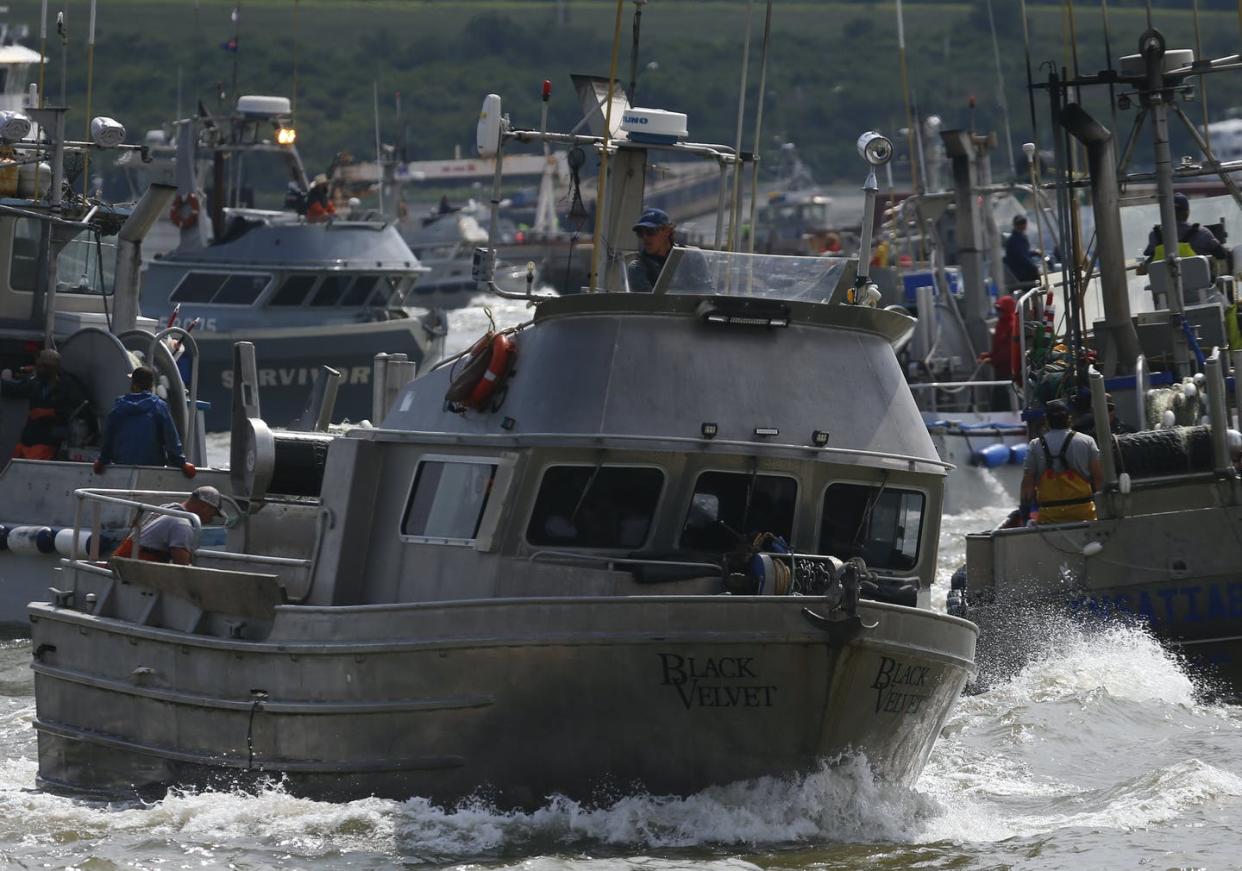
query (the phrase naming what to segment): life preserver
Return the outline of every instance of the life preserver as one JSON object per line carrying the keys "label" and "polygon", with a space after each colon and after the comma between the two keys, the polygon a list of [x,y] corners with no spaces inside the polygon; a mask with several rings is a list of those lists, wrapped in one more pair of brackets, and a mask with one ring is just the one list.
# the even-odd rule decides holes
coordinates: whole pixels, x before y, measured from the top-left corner
{"label": "life preserver", "polygon": [[479,409],[493,395],[508,373],[515,353],[515,344],[506,333],[493,334],[488,332],[469,351],[463,368],[453,379],[446,394],[446,401],[459,407]]}
{"label": "life preserver", "polygon": [[508,335],[502,333],[495,336],[490,345],[490,363],[467,399],[465,404],[474,408],[479,408],[491,397],[508,372],[515,346]]}
{"label": "life preserver", "polygon": [[176,226],[183,229],[191,227],[197,223],[200,212],[200,203],[196,194],[192,192],[183,197],[180,193],[174,198],[169,215],[170,221]]}

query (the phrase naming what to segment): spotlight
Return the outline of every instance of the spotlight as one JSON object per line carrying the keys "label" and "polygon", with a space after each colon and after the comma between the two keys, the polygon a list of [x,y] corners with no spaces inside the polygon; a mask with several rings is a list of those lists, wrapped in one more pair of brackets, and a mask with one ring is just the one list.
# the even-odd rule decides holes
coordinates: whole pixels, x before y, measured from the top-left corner
{"label": "spotlight", "polygon": [[701,433],[702,437],[709,440],[715,438],[718,433],[718,424],[711,422],[703,422],[701,425]]}

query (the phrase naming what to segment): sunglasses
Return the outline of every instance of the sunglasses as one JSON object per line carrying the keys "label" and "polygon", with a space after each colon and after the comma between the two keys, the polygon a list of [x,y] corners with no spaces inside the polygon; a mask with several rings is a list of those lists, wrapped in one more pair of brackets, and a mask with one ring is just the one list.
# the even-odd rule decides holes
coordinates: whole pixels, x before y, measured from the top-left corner
{"label": "sunglasses", "polygon": [[656,228],[640,227],[635,230],[636,235],[640,237],[645,237],[654,236],[660,233],[665,228]]}

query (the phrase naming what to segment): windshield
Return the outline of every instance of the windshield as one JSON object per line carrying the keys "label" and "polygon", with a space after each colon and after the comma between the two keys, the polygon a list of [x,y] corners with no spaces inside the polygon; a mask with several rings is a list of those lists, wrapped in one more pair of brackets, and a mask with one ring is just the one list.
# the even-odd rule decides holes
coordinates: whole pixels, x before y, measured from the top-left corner
{"label": "windshield", "polygon": [[679,257],[674,265],[672,256],[669,263],[673,270],[666,280],[665,292],[671,294],[707,294],[821,303],[828,303],[845,273],[846,259],[842,258],[754,255],[686,248],[673,250]]}

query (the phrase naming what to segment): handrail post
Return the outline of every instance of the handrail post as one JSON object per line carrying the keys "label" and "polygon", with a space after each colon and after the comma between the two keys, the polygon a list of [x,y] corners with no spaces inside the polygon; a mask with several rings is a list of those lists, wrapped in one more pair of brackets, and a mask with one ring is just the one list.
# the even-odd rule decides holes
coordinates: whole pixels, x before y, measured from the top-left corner
{"label": "handrail post", "polygon": [[1106,493],[1115,489],[1117,482],[1116,466],[1113,451],[1113,440],[1107,406],[1107,399],[1104,376],[1092,366],[1089,371],[1089,376],[1095,437],[1100,450],[1101,465],[1104,479],[1103,488]]}

